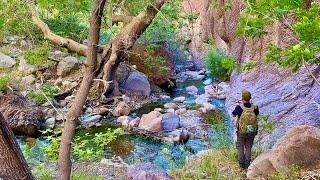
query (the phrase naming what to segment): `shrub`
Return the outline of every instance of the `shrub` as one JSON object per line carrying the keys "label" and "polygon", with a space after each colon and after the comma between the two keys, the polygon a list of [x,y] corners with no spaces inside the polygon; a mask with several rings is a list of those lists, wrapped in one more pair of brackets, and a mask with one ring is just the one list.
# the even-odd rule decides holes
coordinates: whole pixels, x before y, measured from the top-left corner
{"label": "shrub", "polygon": [[208,51],[206,55],[205,64],[206,68],[209,70],[210,74],[213,78],[217,78],[223,81],[228,80],[232,72],[237,66],[237,65],[235,61],[232,57],[227,56],[225,52],[223,50],[217,49],[212,49]]}
{"label": "shrub", "polygon": [[2,75],[4,76],[0,76],[0,92],[4,92],[9,88],[7,87],[11,84],[12,80],[12,77],[9,75]]}
{"label": "shrub", "polygon": [[274,180],[295,180],[300,179],[300,171],[298,166],[297,165],[293,165],[287,168],[283,168],[278,171],[272,178]]}
{"label": "shrub", "polygon": [[27,63],[32,65],[36,65],[43,66],[47,63],[48,63],[49,53],[51,48],[50,47],[49,43],[46,40],[45,42],[38,46],[34,48],[28,50],[23,53],[24,57],[25,58]]}
{"label": "shrub", "polygon": [[43,103],[47,101],[49,98],[49,100],[53,99],[54,95],[58,94],[60,90],[56,87],[51,86],[47,85],[45,85],[38,90],[31,92],[28,96],[29,98],[34,100],[39,103]]}

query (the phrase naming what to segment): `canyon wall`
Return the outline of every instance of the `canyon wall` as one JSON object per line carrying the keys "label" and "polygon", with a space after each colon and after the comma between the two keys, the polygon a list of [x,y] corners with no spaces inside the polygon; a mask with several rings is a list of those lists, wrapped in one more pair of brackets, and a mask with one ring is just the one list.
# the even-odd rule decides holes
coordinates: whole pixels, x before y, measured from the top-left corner
{"label": "canyon wall", "polygon": [[[209,39],[212,38],[216,47],[225,49],[231,55],[242,65],[249,62],[254,62],[258,65],[251,70],[241,73],[233,72],[230,79],[231,86],[226,102],[226,106],[230,114],[237,101],[241,99],[241,90],[246,89],[253,93],[253,103],[258,105],[262,114],[267,115],[274,123],[275,128],[271,135],[264,135],[263,139],[264,145],[271,146],[290,128],[301,124],[305,124],[320,127],[320,88],[311,77],[307,71],[303,66],[298,73],[293,73],[289,70],[277,67],[275,64],[265,64],[266,46],[271,42],[278,44],[280,47],[284,47],[292,42],[290,31],[279,23],[275,24],[268,29],[268,33],[265,37],[258,39],[249,39],[237,36],[236,31],[239,17],[242,10],[246,7],[242,0],[231,0],[231,8],[225,9],[227,1],[219,0],[201,0],[201,4],[199,0],[189,0],[195,7],[199,2],[202,8],[199,12],[199,17],[194,26],[194,35],[190,44],[190,51],[193,55],[195,61],[200,62],[204,60],[204,48],[207,44]],[[320,78],[320,67],[314,66],[309,66],[315,77]]]}

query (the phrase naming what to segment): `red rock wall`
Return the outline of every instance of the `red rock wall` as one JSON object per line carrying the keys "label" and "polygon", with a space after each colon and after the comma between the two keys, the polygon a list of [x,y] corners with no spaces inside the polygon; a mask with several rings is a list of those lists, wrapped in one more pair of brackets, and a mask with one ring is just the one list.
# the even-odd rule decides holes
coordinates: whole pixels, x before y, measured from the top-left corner
{"label": "red rock wall", "polygon": [[[231,0],[232,8],[229,10],[224,10],[224,5],[226,1],[220,0],[215,1],[207,0],[210,5],[204,6],[200,14],[206,14],[199,17],[198,21],[199,25],[195,31],[203,32],[200,36],[196,34],[193,38],[193,44],[198,44],[190,48],[192,53],[198,50],[203,55],[203,47],[208,37],[213,37],[216,47],[225,49],[231,55],[237,59],[242,64],[253,61],[257,63],[257,67],[247,72],[239,74],[234,72],[231,77],[231,89],[228,93],[228,97],[226,101],[226,105],[230,113],[237,101],[241,98],[240,94],[242,89],[247,89],[253,93],[253,102],[259,106],[262,114],[269,115],[275,124],[276,128],[271,136],[266,135],[263,139],[267,145],[273,145],[275,141],[281,137],[290,128],[302,124],[307,124],[320,127],[320,88],[314,81],[304,67],[297,73],[293,73],[289,70],[279,68],[274,64],[265,64],[266,47],[270,41],[284,47],[292,41],[289,31],[278,23],[269,28],[269,34],[263,38],[253,40],[245,39],[236,35],[236,31],[239,17],[245,6],[241,0]],[[310,67],[315,75],[320,79],[320,67]],[[199,58],[195,61],[203,61],[203,58]]]}

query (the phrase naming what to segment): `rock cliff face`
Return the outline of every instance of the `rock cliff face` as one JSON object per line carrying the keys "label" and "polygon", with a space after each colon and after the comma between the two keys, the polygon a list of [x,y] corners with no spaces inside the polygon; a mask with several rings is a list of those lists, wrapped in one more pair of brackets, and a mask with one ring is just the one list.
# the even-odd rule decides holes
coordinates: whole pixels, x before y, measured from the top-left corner
{"label": "rock cliff face", "polygon": [[[211,36],[216,47],[225,49],[227,52],[238,60],[241,65],[250,62],[254,62],[258,65],[249,71],[239,74],[235,72],[230,77],[231,89],[228,93],[228,97],[226,101],[226,106],[230,113],[240,98],[241,89],[247,89],[253,93],[253,102],[259,106],[262,114],[269,115],[271,120],[275,123],[275,131],[269,136],[265,136],[263,140],[265,144],[271,146],[281,137],[282,137],[289,128],[304,124],[320,127],[320,88],[314,81],[303,66],[300,71],[296,73],[278,67],[274,64],[265,64],[264,62],[266,51],[265,49],[269,42],[273,42],[283,47],[287,46],[292,40],[289,31],[279,23],[273,25],[269,30],[269,34],[263,38],[257,39],[245,39],[236,35],[236,30],[239,17],[245,6],[241,0],[232,0],[230,9],[225,8],[226,1],[220,0],[216,1],[204,0],[200,3],[202,8],[198,19],[194,31],[201,31],[200,35],[194,34],[191,45],[191,51],[201,52],[201,48],[206,46],[206,43]],[[313,73],[316,77],[320,78],[320,67],[310,67]],[[195,0],[189,0],[196,6],[201,1]],[[203,53],[201,58],[195,58],[196,61],[203,61]]]}

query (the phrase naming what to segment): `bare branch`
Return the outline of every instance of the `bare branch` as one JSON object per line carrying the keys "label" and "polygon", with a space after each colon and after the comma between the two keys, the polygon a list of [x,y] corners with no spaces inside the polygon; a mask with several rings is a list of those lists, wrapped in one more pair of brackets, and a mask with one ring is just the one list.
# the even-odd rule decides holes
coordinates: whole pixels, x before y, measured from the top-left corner
{"label": "bare branch", "polygon": [[80,55],[86,56],[86,54],[88,47],[75,41],[74,40],[62,37],[53,33],[52,32],[46,23],[43,22],[39,17],[36,11],[35,6],[33,2],[28,2],[29,11],[31,12],[33,23],[39,28],[40,28],[43,33],[45,38],[53,42],[54,43],[66,48],[72,52],[74,52]]}
{"label": "bare branch", "polygon": [[125,25],[131,22],[134,17],[134,16],[117,15],[113,15],[112,18],[112,24],[117,24],[115,23],[123,22]]}

